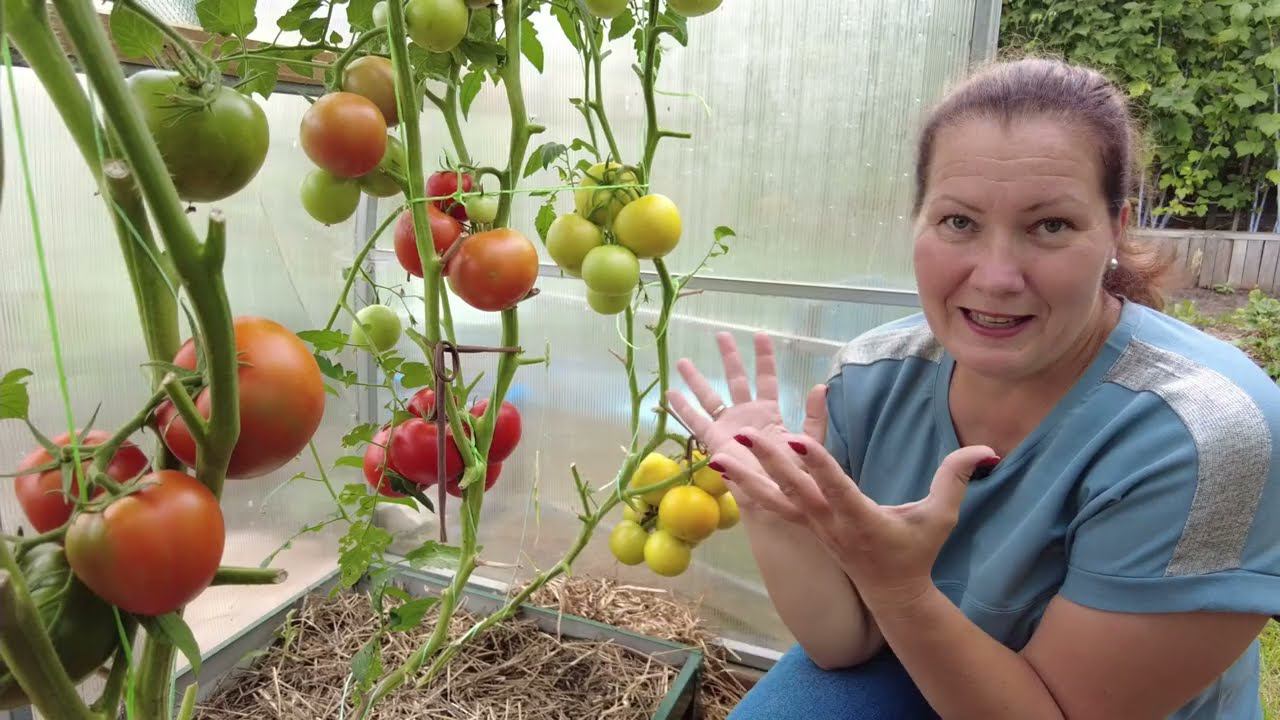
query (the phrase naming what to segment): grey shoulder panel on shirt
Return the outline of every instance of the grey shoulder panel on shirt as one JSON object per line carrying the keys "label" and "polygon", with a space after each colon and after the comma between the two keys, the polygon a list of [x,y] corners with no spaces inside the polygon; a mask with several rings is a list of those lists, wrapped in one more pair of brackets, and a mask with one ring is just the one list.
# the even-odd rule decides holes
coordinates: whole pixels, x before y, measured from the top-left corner
{"label": "grey shoulder panel on shirt", "polygon": [[1151,392],[1162,398],[1184,423],[1195,444],[1198,460],[1197,484],[1188,517],[1166,571],[1167,576],[1202,574],[1238,567],[1269,476],[1272,452],[1270,428],[1260,408],[1248,394],[1220,373],[1173,352],[1134,339],[1108,374],[1107,380],[1137,392]]}
{"label": "grey shoulder panel on shirt", "polygon": [[884,360],[902,360],[912,356],[938,362],[944,353],[943,348],[926,323],[922,322],[917,325],[889,330],[868,332],[849,342],[838,352],[834,363],[828,374],[828,379],[836,376],[844,365],[867,365]]}

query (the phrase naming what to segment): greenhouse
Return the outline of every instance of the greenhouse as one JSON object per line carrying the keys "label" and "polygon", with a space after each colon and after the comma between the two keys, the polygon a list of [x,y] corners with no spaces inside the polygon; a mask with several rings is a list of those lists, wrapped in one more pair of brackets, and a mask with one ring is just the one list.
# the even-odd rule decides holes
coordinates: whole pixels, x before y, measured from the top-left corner
{"label": "greenhouse", "polygon": [[[721,0],[0,0],[0,268],[0,719],[491,718],[1153,717],[1251,719],[1278,708],[1270,617],[1280,614],[1280,533],[1266,517],[1279,501],[1280,361],[1275,186],[1280,180],[1280,54],[1215,66],[1239,104],[1237,115],[1192,117],[1194,159],[1106,128],[1104,94],[1146,133],[1179,133],[1164,116],[1219,90],[1185,80],[1138,87],[1143,70],[1082,28],[1096,21],[1023,0],[792,2]],[[1275,48],[1280,5],[1204,2],[1208,37]],[[1164,58],[1159,10],[1114,3],[1133,54]],[[1167,293],[1147,301],[1161,252]],[[1180,34],[1170,64],[1194,52]]]}

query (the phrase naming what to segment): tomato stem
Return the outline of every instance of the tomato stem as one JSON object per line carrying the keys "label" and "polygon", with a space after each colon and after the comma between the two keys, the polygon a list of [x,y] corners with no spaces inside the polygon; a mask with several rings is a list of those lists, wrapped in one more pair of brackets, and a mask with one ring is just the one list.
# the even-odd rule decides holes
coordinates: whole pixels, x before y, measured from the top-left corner
{"label": "tomato stem", "polygon": [[101,714],[110,719],[118,717],[118,712],[127,677],[129,666],[127,649],[123,645],[118,648],[113,656],[113,660],[101,694],[91,707],[92,711]]}
{"label": "tomato stem", "polygon": [[211,584],[215,586],[220,585],[267,585],[283,583],[287,578],[289,573],[282,569],[229,566],[222,566],[218,568]]}
{"label": "tomato stem", "polygon": [[619,163],[623,161],[621,153],[605,111],[602,84],[602,61],[600,45],[600,35],[601,21],[592,17],[588,17],[583,19],[587,26],[587,33],[590,39],[590,46],[589,50],[584,49],[589,55],[594,68],[595,97],[588,100],[588,106],[595,111],[609,147],[613,159]]}
{"label": "tomato stem", "polygon": [[462,134],[458,116],[459,110],[457,91],[459,76],[459,70],[457,64],[452,64],[450,70],[450,81],[447,87],[445,96],[439,107],[442,113],[459,161],[463,165],[470,165],[472,161]]}
{"label": "tomato stem", "polygon": [[197,448],[198,454],[205,454],[209,440],[209,424],[200,414],[186,388],[173,373],[169,373],[165,378],[162,384],[165,393],[171,401],[175,409],[185,422]]}
{"label": "tomato stem", "polygon": [[335,305],[324,328],[329,331],[332,327],[345,304],[350,291],[367,255],[374,247],[379,238],[404,210],[405,206],[401,205],[386,217],[354,257],[338,301]]}

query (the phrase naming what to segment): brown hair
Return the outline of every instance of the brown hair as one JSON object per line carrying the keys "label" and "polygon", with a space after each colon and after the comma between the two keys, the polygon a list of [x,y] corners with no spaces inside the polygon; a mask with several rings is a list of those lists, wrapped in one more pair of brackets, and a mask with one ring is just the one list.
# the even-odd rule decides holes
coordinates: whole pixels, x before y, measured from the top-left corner
{"label": "brown hair", "polygon": [[[1035,116],[1049,117],[1087,130],[1096,143],[1102,165],[1102,190],[1112,217],[1117,217],[1132,194],[1137,134],[1126,96],[1102,74],[1088,68],[1047,58],[1028,58],[994,64],[972,76],[948,94],[932,112],[918,141],[914,211],[918,215],[926,192],[927,178],[938,131],[975,118],[991,118],[1008,125],[1012,120]],[[1118,269],[1107,272],[1102,286],[1109,292],[1157,309],[1164,307],[1162,290],[1173,258],[1129,234],[1126,227],[1117,248]]]}

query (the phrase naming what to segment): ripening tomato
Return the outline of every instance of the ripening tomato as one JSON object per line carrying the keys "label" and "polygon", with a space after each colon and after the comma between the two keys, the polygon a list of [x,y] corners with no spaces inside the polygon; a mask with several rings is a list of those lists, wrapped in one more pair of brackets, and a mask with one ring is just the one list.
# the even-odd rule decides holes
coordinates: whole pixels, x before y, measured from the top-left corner
{"label": "ripening tomato", "polygon": [[[487,466],[484,487],[484,491],[487,492],[493,487],[501,472],[502,467],[502,463],[491,463]],[[461,487],[461,473],[458,476],[450,478],[446,485],[446,492],[455,497],[462,498],[464,492]]]}
{"label": "ripening tomato", "polygon": [[433,420],[434,418],[432,414],[435,406],[435,393],[433,389],[429,388],[422,388],[414,394],[406,405],[406,410],[410,413],[426,420]]}
{"label": "ripening tomato", "polygon": [[582,263],[589,252],[604,244],[604,237],[600,228],[589,220],[574,213],[567,213],[556,218],[548,228],[546,239],[547,250],[554,262],[563,269],[566,274],[575,277],[581,277]]}
{"label": "ripening tomato", "polygon": [[650,534],[645,543],[643,550],[644,559],[650,570],[659,575],[670,577],[682,574],[688,567],[691,561],[691,546],[677,538],[666,530],[660,529]]}
{"label": "ripening tomato", "polygon": [[[45,533],[61,526],[71,517],[75,503],[62,492],[62,471],[56,468],[44,472],[19,475],[14,479],[14,488],[17,499],[26,516],[37,533]],[[105,470],[106,474],[117,482],[123,483],[136,477],[148,467],[148,458],[135,444],[126,441],[120,446]],[[19,466],[18,471],[47,465],[55,459],[41,446],[28,454]],[[83,439],[82,446],[96,447],[108,440],[112,434],[101,430],[90,430]],[[71,442],[71,435],[64,433],[51,440],[56,446],[65,447]],[[91,464],[91,450],[82,447],[83,468],[87,471]],[[78,483],[73,474],[70,491],[73,497],[78,498]],[[101,488],[95,488],[94,496],[101,495]]]}
{"label": "ripening tomato", "polygon": [[388,15],[389,11],[385,0],[381,0],[374,5],[371,13],[372,21],[375,28],[386,28],[389,20]]}
{"label": "ripening tomato", "polygon": [[722,0],[668,0],[668,8],[685,17],[693,17],[705,15],[713,11],[721,5]]}
{"label": "ripening tomato", "polygon": [[653,258],[665,256],[677,246],[682,232],[682,223],[678,208],[668,197],[658,194],[650,194],[639,198],[623,207],[614,220],[613,229],[619,244],[630,250],[639,258]]}
{"label": "ripening tomato", "polygon": [[463,0],[409,0],[405,10],[405,22],[407,34],[414,43],[432,52],[439,53],[446,53],[456,48],[466,35],[469,24],[469,10]]}
{"label": "ripening tomato", "polygon": [[623,12],[627,8],[628,0],[586,0],[586,6],[589,12],[594,16],[607,19],[615,17]]}
{"label": "ripening tomato", "polygon": [[304,114],[300,130],[300,141],[305,153],[316,165],[334,175],[343,178],[356,178],[373,170],[384,156],[387,138],[387,125],[382,112],[374,102],[363,96],[352,92],[338,91],[321,96]]}
{"label": "ripening tomato", "polygon": [[362,467],[364,476],[368,484],[384,496],[394,498],[405,497],[401,494],[392,489],[390,477],[384,475],[387,468],[386,453],[391,427],[383,427],[374,436],[372,440],[368,445],[364,454]]}
{"label": "ripening tomato", "polygon": [[695,485],[678,485],[667,492],[659,504],[659,521],[663,528],[679,539],[692,543],[699,542],[712,534],[717,528],[720,522],[719,505],[715,497]]}
{"label": "ripening tomato", "polygon": [[[413,220],[411,211],[406,209],[398,219],[394,233],[394,247],[396,256],[402,267],[411,275],[421,278],[424,273],[422,262],[417,248]],[[427,209],[430,230],[434,247],[437,253],[442,254],[459,239],[463,230],[461,223],[430,204]]]}
{"label": "ripening tomato", "polygon": [[462,300],[477,309],[485,311],[498,311],[510,308],[526,296],[535,284],[538,273],[538,258],[536,248],[523,234],[508,228],[499,228],[474,234],[465,239],[446,269],[450,287]]}
{"label": "ripening tomato", "polygon": [[474,186],[474,178],[470,173],[448,170],[444,170],[436,172],[429,176],[426,182],[425,190],[428,197],[437,197],[442,199],[432,201],[432,205],[458,219],[464,221],[468,219],[467,209],[464,203],[459,203],[450,197],[458,191],[460,185],[462,193],[471,192]]}
{"label": "ripening tomato", "polygon": [[125,611],[146,616],[164,615],[184,606],[208,588],[221,561],[225,539],[225,524],[219,502],[212,492],[188,473],[164,469],[144,476],[135,482],[142,489],[113,501],[104,510],[80,513],[68,529],[65,540],[67,560],[76,576],[97,595]]}
{"label": "ripening tomato", "polygon": [[342,90],[364,96],[375,104],[381,112],[388,127],[398,124],[398,110],[392,65],[389,59],[376,55],[366,55],[352,61],[343,69]]}
{"label": "ripening tomato", "polygon": [[[439,456],[436,424],[414,417],[395,427],[391,434],[388,460],[393,470],[415,484],[426,486],[433,485],[440,480],[438,464]],[[463,470],[464,466],[459,450],[446,429],[445,478],[452,477]]]}
{"label": "ripening tomato", "polygon": [[322,169],[317,168],[310,171],[304,178],[299,189],[301,202],[305,211],[317,221],[327,226],[344,222],[354,214],[359,204],[361,185],[355,180],[338,177]]}
{"label": "ripening tomato", "polygon": [[574,193],[575,209],[579,215],[602,227],[609,227],[622,208],[640,196],[641,190],[638,186],[638,178],[634,171],[616,162],[598,163],[587,170]]}
{"label": "ripening tomato", "polygon": [[581,275],[585,285],[591,290],[604,295],[615,295],[630,294],[640,280],[640,266],[638,258],[628,249],[619,245],[603,245],[588,252],[582,264]]}
{"label": "ripening tomato", "polygon": [[[522,429],[521,417],[518,410],[512,403],[504,401],[497,412],[495,420],[495,427],[487,460],[491,463],[505,461],[514,450],[520,440]],[[478,418],[482,418],[490,401],[486,398],[479,401],[470,410],[470,414]]]}
{"label": "ripening tomato", "polygon": [[500,200],[497,195],[484,194],[468,196],[464,201],[464,207],[466,215],[472,223],[488,224],[494,222],[500,209]]}
{"label": "ripening tomato", "polygon": [[[239,354],[239,409],[241,430],[231,456],[227,478],[253,478],[272,472],[290,461],[305,447],[319,427],[325,407],[324,383],[318,364],[307,346],[293,333],[275,321],[260,317],[244,316],[234,320],[236,348]],[[192,468],[196,462],[196,447],[185,422],[167,400],[156,411],[157,424],[166,445],[180,461]],[[195,370],[197,361],[194,343],[188,339],[172,362],[181,367]],[[195,403],[200,414],[207,419],[210,411],[209,391],[205,389],[196,396]]]}
{"label": "ripening tomato", "polygon": [[382,159],[374,170],[360,177],[356,182],[365,193],[375,197],[392,197],[402,192],[401,186],[396,176],[403,178],[407,164],[404,145],[398,138],[388,134],[386,148]]}
{"label": "ripening tomato", "polygon": [[650,535],[639,523],[629,520],[624,520],[616,525],[610,533],[609,542],[610,551],[618,561],[626,565],[637,565],[645,561],[644,550]]}
{"label": "ripening tomato", "polygon": [[634,294],[630,292],[619,294],[603,294],[589,288],[586,291],[586,299],[590,308],[603,315],[615,315],[624,311],[630,304]]}

